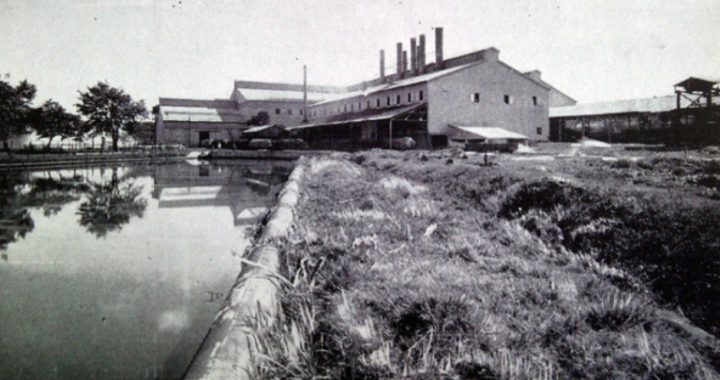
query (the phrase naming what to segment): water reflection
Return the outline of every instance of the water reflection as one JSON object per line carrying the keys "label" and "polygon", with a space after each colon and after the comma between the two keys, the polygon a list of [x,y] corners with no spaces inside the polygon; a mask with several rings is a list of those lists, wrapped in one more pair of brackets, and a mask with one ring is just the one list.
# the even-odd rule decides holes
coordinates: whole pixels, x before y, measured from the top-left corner
{"label": "water reflection", "polygon": [[128,223],[133,216],[141,217],[147,205],[146,200],[140,197],[142,188],[133,184],[122,181],[118,177],[117,168],[113,168],[110,180],[93,183],[87,191],[86,201],[80,205],[78,213],[80,217],[79,223],[98,237],[103,237],[110,231],[120,230],[124,224]]}
{"label": "water reflection", "polygon": [[246,165],[208,165],[194,166],[182,164],[7,173],[0,173],[0,349],[0,378],[25,379],[76,379],[93,378],[146,379],[179,377],[189,362],[242,265],[233,252],[240,252],[248,246],[253,224],[262,216],[261,210],[272,205],[291,167],[270,162]]}

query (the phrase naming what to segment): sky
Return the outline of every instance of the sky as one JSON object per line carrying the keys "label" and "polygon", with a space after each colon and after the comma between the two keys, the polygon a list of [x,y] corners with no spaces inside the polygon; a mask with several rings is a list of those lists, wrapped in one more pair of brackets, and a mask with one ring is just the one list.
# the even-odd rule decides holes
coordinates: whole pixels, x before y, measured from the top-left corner
{"label": "sky", "polygon": [[581,102],[590,102],[672,94],[673,84],[691,75],[720,79],[720,0],[530,0],[524,1],[450,0],[441,1],[327,0],[0,0],[0,75],[12,84],[25,78],[38,86],[36,105],[51,97],[74,111],[78,91],[104,80],[152,106],[158,103],[158,97],[229,98],[234,79],[302,83],[302,67],[307,64],[309,84],[348,85],[379,76],[379,49],[386,50],[386,73],[395,72],[395,42],[408,46],[411,37],[426,34],[428,63],[434,60],[434,27],[444,27],[444,54],[446,58],[493,46],[500,50],[500,59],[521,71],[540,70],[545,81]]}

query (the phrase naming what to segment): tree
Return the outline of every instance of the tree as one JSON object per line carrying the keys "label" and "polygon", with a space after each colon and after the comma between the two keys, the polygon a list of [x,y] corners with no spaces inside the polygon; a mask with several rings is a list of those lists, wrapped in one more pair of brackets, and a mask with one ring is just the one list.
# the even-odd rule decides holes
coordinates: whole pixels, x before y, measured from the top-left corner
{"label": "tree", "polygon": [[80,113],[88,118],[87,124],[92,127],[95,133],[110,133],[112,140],[112,146],[114,151],[118,151],[118,143],[121,131],[133,130],[139,118],[147,117],[147,111],[143,100],[134,101],[130,95],[126,93],[122,89],[111,87],[107,82],[99,82],[94,86],[88,88],[87,92],[80,92],[79,103],[76,105],[79,113]]}
{"label": "tree", "polygon": [[40,107],[34,110],[32,119],[34,128],[42,137],[47,137],[48,141],[47,148],[49,149],[54,138],[59,136],[63,139],[80,134],[80,121],[79,117],[66,111],[60,104],[52,100],[48,100]]}
{"label": "tree", "polygon": [[36,94],[36,87],[25,80],[21,81],[18,85],[14,87],[7,82],[0,80],[0,138],[3,142],[6,151],[10,152],[10,139],[26,133],[31,109],[30,105]]}
{"label": "tree", "polygon": [[247,125],[252,126],[257,126],[266,125],[270,123],[270,115],[265,111],[261,111],[256,115],[251,117],[251,118],[247,123]]}

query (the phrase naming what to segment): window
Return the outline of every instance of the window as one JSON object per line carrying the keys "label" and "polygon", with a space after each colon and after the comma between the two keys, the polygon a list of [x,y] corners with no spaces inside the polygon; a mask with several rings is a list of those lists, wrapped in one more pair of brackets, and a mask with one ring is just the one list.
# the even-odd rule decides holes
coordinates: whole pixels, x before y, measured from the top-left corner
{"label": "window", "polygon": [[376,101],[376,105],[379,109],[380,105],[381,102],[379,98],[377,98]]}
{"label": "window", "polygon": [[292,115],[292,109],[287,109],[287,113],[288,115]]}
{"label": "window", "polygon": [[412,102],[412,94],[410,93],[409,92],[407,96],[408,102],[408,103]]}
{"label": "window", "polygon": [[358,102],[358,110],[362,110],[361,103],[362,102]]}
{"label": "window", "polygon": [[424,95],[422,90],[420,90],[419,93],[419,100],[422,101],[424,97],[423,95]]}
{"label": "window", "polygon": [[367,100],[367,107],[368,109],[371,108],[371,101],[369,100]]}
{"label": "window", "polygon": [[347,104],[344,104],[343,111],[346,112],[347,112]]}
{"label": "window", "polygon": [[396,97],[396,104],[401,104],[401,96],[398,94]]}
{"label": "window", "polygon": [[351,109],[350,107],[351,111],[354,111],[354,104],[351,104]]}
{"label": "window", "polygon": [[387,98],[387,106],[390,106],[391,102],[391,99],[389,95]]}
{"label": "window", "polygon": [[542,127],[537,127],[536,129],[536,133],[539,135],[542,135]]}
{"label": "window", "polygon": [[538,105],[538,101],[537,96],[532,96],[533,105],[537,106]]}
{"label": "window", "polygon": [[513,98],[509,95],[505,94],[507,95],[504,95],[504,103],[507,104],[512,104],[513,100]]}
{"label": "window", "polygon": [[280,114],[281,112],[282,111],[278,108],[275,109],[275,114]]}
{"label": "window", "polygon": [[480,94],[476,92],[476,93],[471,94],[471,102],[476,103],[480,103]]}

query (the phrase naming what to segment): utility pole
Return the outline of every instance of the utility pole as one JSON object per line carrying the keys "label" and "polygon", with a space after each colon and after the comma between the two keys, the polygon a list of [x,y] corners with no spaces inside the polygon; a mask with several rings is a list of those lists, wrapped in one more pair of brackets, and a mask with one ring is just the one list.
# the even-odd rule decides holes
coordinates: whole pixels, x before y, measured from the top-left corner
{"label": "utility pole", "polygon": [[308,122],[307,109],[307,66],[303,64],[303,122],[306,123]]}

